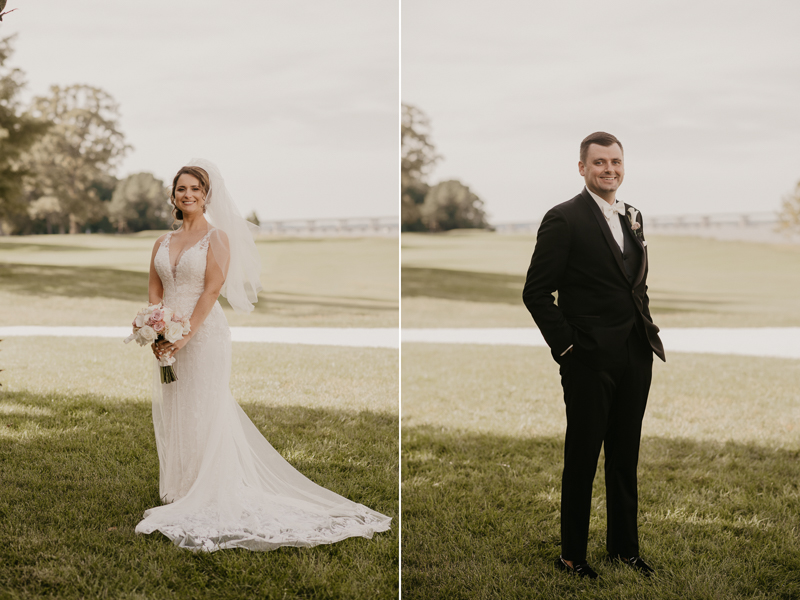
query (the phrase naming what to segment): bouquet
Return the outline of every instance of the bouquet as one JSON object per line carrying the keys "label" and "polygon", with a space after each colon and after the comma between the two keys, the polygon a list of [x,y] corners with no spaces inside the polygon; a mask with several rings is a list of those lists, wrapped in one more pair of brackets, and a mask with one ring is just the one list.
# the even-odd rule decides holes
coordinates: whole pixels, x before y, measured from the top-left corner
{"label": "bouquet", "polygon": [[[140,309],[132,323],[133,333],[124,340],[126,344],[135,340],[141,347],[162,340],[174,343],[190,332],[190,322],[188,317],[180,317],[171,309],[159,303]],[[158,363],[161,368],[161,381],[165,384],[175,382],[177,378],[172,365],[176,361],[173,356],[158,358]]]}

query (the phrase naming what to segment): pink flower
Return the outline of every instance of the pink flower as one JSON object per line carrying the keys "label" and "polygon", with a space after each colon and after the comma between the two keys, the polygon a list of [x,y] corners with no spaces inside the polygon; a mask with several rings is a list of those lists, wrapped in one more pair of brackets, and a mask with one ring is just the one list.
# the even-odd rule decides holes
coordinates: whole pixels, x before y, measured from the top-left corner
{"label": "pink flower", "polygon": [[641,227],[640,223],[637,222],[632,224],[632,230],[635,231],[639,230]]}
{"label": "pink flower", "polygon": [[159,333],[164,330],[165,326],[165,322],[160,320],[160,321],[155,322],[152,326],[154,331],[158,333]]}
{"label": "pink flower", "polygon": [[159,321],[163,321],[164,317],[164,312],[160,308],[155,310],[154,310],[150,318],[153,322]]}

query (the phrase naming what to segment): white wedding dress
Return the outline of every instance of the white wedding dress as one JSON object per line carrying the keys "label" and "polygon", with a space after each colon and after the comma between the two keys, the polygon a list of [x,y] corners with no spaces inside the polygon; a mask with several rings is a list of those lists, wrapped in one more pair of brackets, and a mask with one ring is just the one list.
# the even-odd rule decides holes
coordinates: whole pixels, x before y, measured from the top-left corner
{"label": "white wedding dress", "polygon": [[[175,356],[176,383],[161,384],[157,366],[154,375],[153,417],[160,467],[160,495],[165,505],[147,510],[135,531],[146,535],[158,530],[182,548],[207,551],[231,548],[269,550],[284,546],[310,546],[333,543],[352,536],[372,537],[373,533],[389,529],[391,518],[349,500],[310,481],[281,457],[260,433],[232,397],[229,388],[231,365],[231,340],[229,326],[218,301],[194,336]],[[170,234],[163,240],[153,260],[164,289],[163,303],[180,315],[190,315],[203,290],[209,241],[215,230],[210,230],[198,243],[184,251],[173,267],[170,261]]]}

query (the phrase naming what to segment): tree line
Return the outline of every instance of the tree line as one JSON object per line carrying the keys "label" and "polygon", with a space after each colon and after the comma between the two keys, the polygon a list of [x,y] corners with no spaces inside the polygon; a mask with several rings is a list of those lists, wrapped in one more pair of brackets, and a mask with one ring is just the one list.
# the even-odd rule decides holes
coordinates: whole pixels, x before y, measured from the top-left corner
{"label": "tree line", "polygon": [[[167,228],[173,221],[169,202],[169,186],[149,172],[136,173],[120,180],[115,175],[116,169],[131,149],[119,127],[120,107],[109,93],[91,85],[51,86],[48,94],[35,97],[26,105],[20,99],[25,82],[22,70],[6,65],[13,52],[12,36],[0,39],[0,234],[77,233],[82,231],[125,232]],[[401,222],[403,231],[443,231],[461,228],[490,228],[484,209],[484,202],[461,181],[450,180],[429,184],[428,179],[440,157],[432,141],[430,120],[418,107],[403,103],[402,108],[401,137]],[[799,182],[796,190],[785,198],[780,215],[781,228],[800,230],[800,186]],[[258,216],[253,212],[248,219],[258,224]]]}
{"label": "tree line", "polygon": [[[431,139],[431,122],[422,110],[412,105],[402,104],[401,142],[401,215],[402,231],[442,231],[459,228],[491,228],[486,219],[483,201],[458,180],[443,181],[431,186],[427,182],[432,170],[440,158]],[[793,191],[783,197],[781,209],[778,214],[778,230],[800,232],[800,180]]]}
{"label": "tree line", "polygon": [[784,196],[782,200],[782,206],[779,215],[779,222],[778,226],[780,230],[792,232],[800,231],[800,182],[799,180],[793,192]]}
{"label": "tree line", "polygon": [[401,137],[401,231],[442,231],[464,228],[491,228],[483,208],[484,202],[464,184],[457,180],[446,180],[429,186],[428,179],[434,166],[440,158],[431,139],[431,128],[429,119],[418,107],[403,103],[402,108]]}
{"label": "tree line", "polygon": [[35,97],[26,106],[20,98],[25,84],[23,71],[6,65],[13,52],[13,36],[0,40],[0,234],[73,233],[84,231],[134,231],[166,228],[173,220],[168,202],[169,190],[161,180],[146,172],[134,174],[120,180],[114,174],[121,161],[131,149],[119,127],[119,106],[109,93],[90,85],[51,86],[48,94]]}

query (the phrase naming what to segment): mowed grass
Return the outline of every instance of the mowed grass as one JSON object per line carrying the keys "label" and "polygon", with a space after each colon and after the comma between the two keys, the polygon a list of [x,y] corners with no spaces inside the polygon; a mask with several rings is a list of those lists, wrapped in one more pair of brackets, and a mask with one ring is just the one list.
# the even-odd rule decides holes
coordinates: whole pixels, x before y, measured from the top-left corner
{"label": "mowed grass", "polygon": [[[800,270],[800,246],[721,241],[687,237],[647,236],[650,267],[648,280],[651,309],[656,324],[662,327],[721,327],[800,326],[800,278],[792,276]],[[535,244],[535,236],[456,231],[448,234],[402,234],[402,327],[522,327],[535,325],[520,299],[526,273]]]}
{"label": "mowed grass", "polygon": [[3,388],[0,404],[0,598],[392,598],[397,596],[398,564],[398,488],[397,351],[388,350],[263,344],[234,344],[233,392],[247,413],[276,449],[313,481],[393,517],[393,529],[370,540],[359,538],[309,549],[286,548],[261,554],[242,550],[197,554],[178,549],[162,535],[138,536],[132,531],[146,509],[158,505],[158,463],[152,429],[149,382],[152,361],[146,349],[123,345],[121,340],[58,338],[7,338],[0,344]]}
{"label": "mowed grass", "polygon": [[[126,325],[147,300],[148,269],[154,241],[164,232],[144,232],[130,235],[64,235],[5,237],[0,242],[0,325]],[[285,238],[263,237],[256,242],[262,259],[262,291],[255,309],[250,315],[239,315],[231,310],[224,299],[219,299],[232,326],[396,327],[398,323],[398,240],[394,238]]]}
{"label": "mowed grass", "polygon": [[[150,404],[151,352],[120,340],[77,338],[6,338],[0,345],[0,483],[0,597],[5,598],[261,598],[396,598],[398,581],[398,354],[396,350],[261,344],[233,344],[232,393],[267,439],[299,470],[321,485],[393,517],[393,529],[368,540],[360,538],[310,549],[286,548],[264,554],[239,550],[196,555],[176,548],[163,535],[137,536],[132,531],[146,509],[158,505],[158,463],[153,435]],[[147,300],[147,273],[153,243],[161,231],[124,236],[90,235],[4,238],[0,244],[0,325],[127,325]],[[398,325],[397,239],[264,239],[257,242],[263,261],[262,281],[265,288],[252,315],[245,317],[225,309],[231,325],[270,326],[390,327]]]}
{"label": "mowed grass", "polygon": [[[404,343],[402,383],[403,396],[402,413],[404,430],[425,426],[525,438],[562,435],[566,426],[562,391],[557,366],[547,349],[531,347]],[[643,436],[725,442],[734,441],[796,449],[800,448],[800,360],[699,354],[670,353],[667,364],[654,360],[653,378],[643,430]]]}
{"label": "mowed grass", "polygon": [[[552,563],[560,551],[560,488],[565,420],[558,370],[547,349],[472,345],[402,344],[402,414],[403,598],[679,599],[800,598],[800,362],[784,359],[670,353],[666,365],[657,360],[643,433],[639,478],[641,552],[659,572],[652,581],[605,561],[605,498],[602,458],[595,483],[588,558],[602,576],[598,582],[581,581],[556,572]],[[663,327],[800,326],[800,277],[800,247],[649,236],[651,309],[656,323]],[[482,232],[454,232],[443,235],[403,234],[402,327],[533,327],[533,322],[520,300],[525,274],[535,243],[535,236],[505,236]]]}
{"label": "mowed grass", "polygon": [[588,559],[602,575],[598,583],[580,581],[556,572],[551,563],[560,551],[559,508],[565,418],[557,367],[545,349],[490,346],[403,344],[402,504],[403,508],[403,598],[600,598],[604,599],[681,598],[726,600],[736,598],[800,598],[800,362],[767,358],[672,354],[667,365],[657,362],[644,427],[639,471],[641,552],[659,571],[652,582],[605,561],[605,500],[602,456],[595,484]]}
{"label": "mowed grass", "polygon": [[427,428],[403,428],[403,597],[429,600],[457,598],[504,599],[672,599],[725,600],[755,598],[791,600],[800,597],[800,549],[798,515],[800,511],[800,452],[738,443],[699,442],[689,439],[645,438],[641,454],[639,484],[639,523],[641,552],[658,572],[651,581],[605,560],[605,527],[604,478],[600,469],[595,482],[587,559],[602,576],[596,583],[577,579],[556,571],[552,562],[560,553],[559,509],[562,437],[522,438]]}

